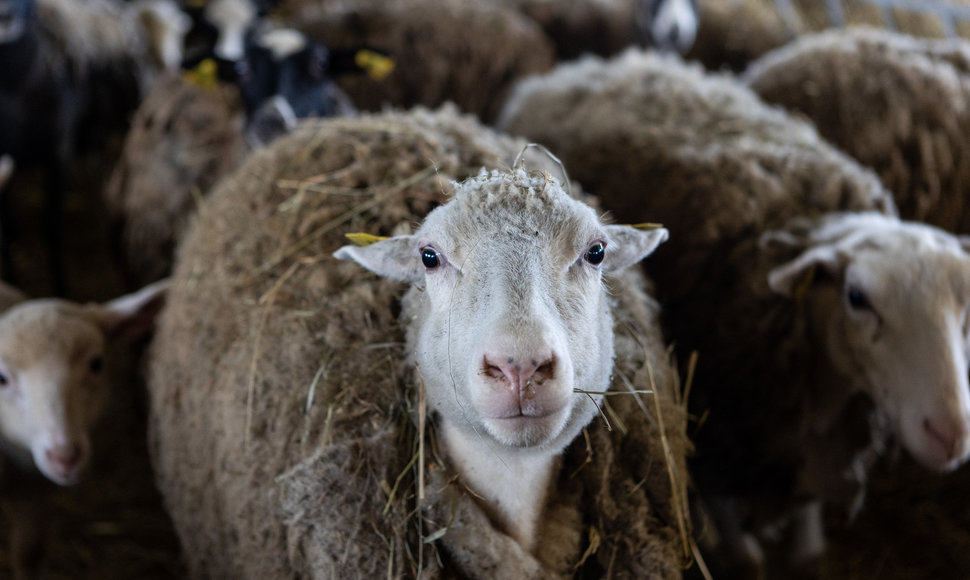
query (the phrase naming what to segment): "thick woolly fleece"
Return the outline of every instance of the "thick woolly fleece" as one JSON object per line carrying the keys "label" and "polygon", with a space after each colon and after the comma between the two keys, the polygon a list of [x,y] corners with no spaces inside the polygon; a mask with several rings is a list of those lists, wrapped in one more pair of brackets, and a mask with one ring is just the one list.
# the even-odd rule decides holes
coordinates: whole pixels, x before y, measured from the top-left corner
{"label": "thick woolly fleece", "polygon": [[[523,80],[515,87],[498,123],[504,130],[544,143],[560,156],[575,177],[623,222],[658,221],[670,230],[671,238],[646,263],[663,307],[663,319],[682,361],[695,349],[700,356],[690,404],[695,417],[711,414],[699,432],[696,475],[707,491],[750,494],[768,518],[777,517],[792,506],[795,468],[812,459],[802,427],[821,394],[811,387],[819,353],[816,340],[809,335],[797,302],[777,296],[767,285],[767,272],[795,256],[791,249],[763,248],[758,243],[763,232],[787,226],[794,217],[811,218],[839,211],[876,211],[891,215],[897,210],[876,176],[822,140],[811,126],[765,104],[733,77],[705,74],[700,67],[633,49],[612,60],[589,58],[560,67],[548,75]],[[857,509],[864,487],[865,469],[846,478],[844,468],[858,457],[872,457],[885,438],[883,423],[872,414],[872,403],[863,398],[845,405],[844,428],[832,432],[816,477],[828,487],[824,492],[847,510]],[[808,232],[803,222],[788,233],[795,240]]]}
{"label": "thick woolly fleece", "polygon": [[[438,457],[432,419],[424,439],[424,500],[417,501],[417,383],[405,359],[401,299],[406,287],[362,272],[358,265],[330,258],[346,231],[383,235],[405,232],[451,193],[453,182],[488,168],[506,168],[525,143],[499,135],[448,108],[311,123],[251,158],[213,192],[181,248],[168,308],[159,324],[150,376],[152,403],[150,434],[159,484],[181,538],[193,577],[461,577],[560,577],[574,574],[636,578],[678,578],[684,552],[678,517],[682,514],[685,448],[684,413],[676,398],[678,384],[657,328],[655,307],[638,272],[612,283],[618,361],[613,389],[655,389],[656,403],[649,395],[609,397],[610,431],[599,417],[568,447],[548,510],[546,541],[563,549],[541,561],[494,528],[484,511]],[[526,165],[541,168],[533,156]]]}
{"label": "thick woolly fleece", "polygon": [[894,196],[902,218],[928,223],[956,233],[970,232],[970,202],[965,194],[970,183],[970,149],[966,137],[970,130],[970,43],[960,40],[924,40],[878,30],[843,30],[808,36],[766,55],[751,65],[744,77],[749,86],[767,102],[779,105],[810,119],[823,137],[874,171]]}

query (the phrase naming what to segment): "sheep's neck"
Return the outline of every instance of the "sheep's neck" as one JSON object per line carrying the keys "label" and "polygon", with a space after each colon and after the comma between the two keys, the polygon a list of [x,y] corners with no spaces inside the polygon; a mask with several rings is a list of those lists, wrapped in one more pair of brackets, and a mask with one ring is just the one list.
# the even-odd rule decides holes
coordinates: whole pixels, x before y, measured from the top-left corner
{"label": "sheep's neck", "polygon": [[453,467],[459,472],[462,481],[483,503],[492,520],[526,550],[534,553],[539,532],[539,522],[559,460],[558,454],[547,451],[531,451],[503,448],[485,436],[470,434],[453,426],[447,421],[443,421],[443,443]]}

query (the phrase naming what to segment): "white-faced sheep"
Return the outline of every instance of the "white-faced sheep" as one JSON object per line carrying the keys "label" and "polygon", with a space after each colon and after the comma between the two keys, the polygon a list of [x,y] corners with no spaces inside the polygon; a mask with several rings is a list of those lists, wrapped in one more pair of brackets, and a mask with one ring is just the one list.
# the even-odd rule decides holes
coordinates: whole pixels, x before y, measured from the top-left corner
{"label": "white-faced sheep", "polygon": [[861,506],[867,469],[892,432],[919,461],[936,470],[954,469],[970,452],[970,395],[967,391],[965,301],[968,258],[955,238],[928,227],[897,221],[891,198],[873,175],[820,140],[813,128],[759,102],[756,96],[732,79],[707,75],[676,60],[631,51],[612,61],[588,59],[518,85],[503,115],[503,127],[549,145],[583,183],[623,220],[659,219],[672,231],[672,240],[647,264],[657,283],[669,334],[682,354],[700,352],[691,410],[707,419],[699,427],[694,475],[718,522],[728,552],[760,565],[760,550],[750,536],[791,522],[792,558],[813,559],[822,551],[820,500],[850,516]]}
{"label": "white-faced sheep", "polygon": [[529,176],[522,170],[485,173],[457,185],[454,200],[432,212],[413,235],[398,236],[364,247],[345,246],[334,254],[339,259],[352,259],[380,275],[412,284],[401,312],[407,322],[407,351],[427,392],[428,410],[435,418],[445,456],[463,482],[477,494],[502,528],[530,553],[536,550],[543,512],[562,451],[595,416],[603,395],[609,387],[613,364],[613,326],[603,276],[618,273],[641,260],[668,236],[665,229],[641,231],[628,226],[603,225],[591,208],[567,196],[558,184],[542,175]]}
{"label": "white-faced sheep", "polygon": [[46,498],[54,484],[65,486],[78,482],[92,454],[90,432],[101,415],[108,393],[105,377],[105,347],[107,341],[123,337],[135,337],[149,330],[154,316],[162,305],[168,282],[160,282],[102,305],[82,305],[55,299],[30,300],[6,285],[0,285],[0,446],[0,500],[8,513],[12,527],[10,552],[15,578],[35,578],[42,567],[45,534],[49,525],[45,507]]}
{"label": "white-faced sheep", "polygon": [[873,168],[893,195],[903,218],[926,222],[953,232],[970,231],[970,204],[964,195],[970,180],[970,151],[965,140],[970,128],[970,44],[960,41],[924,40],[877,30],[845,30],[807,36],[754,62],[744,75],[748,85],[766,101],[805,115],[815,124],[821,135],[864,165]]}
{"label": "white-faced sheep", "polygon": [[[505,169],[454,181],[509,162],[523,146],[447,109],[324,121],[303,127],[256,154],[216,189],[180,249],[172,293],[157,336],[151,374],[153,450],[159,481],[194,575],[225,577],[452,577],[548,577],[580,573],[679,578],[688,523],[680,518],[685,419],[676,401],[676,382],[637,268],[620,273],[622,264],[635,262],[664,237],[664,232],[603,225],[593,210],[568,196],[554,178]],[[400,282],[375,277],[353,262],[331,259],[347,230],[399,237],[338,253],[421,287],[406,293]],[[432,212],[422,228],[410,236],[409,225],[453,192],[458,196]],[[602,391],[655,391],[606,397]]]}

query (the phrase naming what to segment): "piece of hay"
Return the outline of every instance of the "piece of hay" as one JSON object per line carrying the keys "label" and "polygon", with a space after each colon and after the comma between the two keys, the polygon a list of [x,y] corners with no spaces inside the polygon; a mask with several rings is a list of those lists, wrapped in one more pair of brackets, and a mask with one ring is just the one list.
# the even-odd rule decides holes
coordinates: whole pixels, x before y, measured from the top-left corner
{"label": "piece of hay", "polygon": [[[150,433],[159,484],[180,534],[192,576],[246,578],[318,577],[489,576],[543,577],[568,574],[592,545],[579,573],[650,578],[678,578],[688,549],[683,542],[690,532],[684,500],[685,413],[676,393],[679,386],[656,325],[656,308],[638,271],[614,286],[618,363],[614,388],[654,389],[655,393],[609,397],[612,432],[598,419],[568,448],[549,516],[570,523],[571,536],[546,539],[576,547],[568,562],[542,563],[492,527],[483,511],[438,457],[431,428],[423,439],[417,436],[418,380],[406,365],[398,314],[404,287],[328,257],[349,231],[385,235],[406,230],[450,194],[450,181],[511,162],[525,143],[495,134],[450,109],[313,122],[257,154],[216,189],[181,247],[168,308],[159,324],[151,370],[152,411]],[[662,409],[665,430],[661,433],[655,407]],[[542,168],[536,157],[526,157],[529,168]]]}

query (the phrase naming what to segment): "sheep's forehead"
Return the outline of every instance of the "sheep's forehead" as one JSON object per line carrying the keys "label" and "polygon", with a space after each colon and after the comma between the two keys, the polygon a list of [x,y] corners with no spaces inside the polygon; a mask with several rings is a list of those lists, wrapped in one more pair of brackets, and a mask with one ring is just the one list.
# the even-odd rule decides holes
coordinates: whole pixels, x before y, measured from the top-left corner
{"label": "sheep's forehead", "polygon": [[51,364],[55,362],[72,362],[76,357],[85,356],[103,347],[104,338],[97,326],[85,315],[82,307],[54,301],[31,301],[10,309],[0,317],[0,359],[9,367],[24,369],[41,364]]}
{"label": "sheep's forehead", "polygon": [[962,249],[956,238],[933,228],[917,224],[900,224],[894,228],[882,228],[856,238],[851,245],[854,273],[865,278],[870,291],[877,291],[895,297],[900,303],[923,302],[930,297],[935,305],[950,301],[964,302],[970,295],[970,257]]}
{"label": "sheep's forehead", "polygon": [[[458,246],[474,241],[477,245],[507,245],[514,247],[556,246],[570,252],[601,234],[602,227],[592,208],[570,197],[556,181],[544,175],[526,175],[522,172],[512,173],[493,172],[458,184],[454,200],[432,212],[417,235],[442,243]],[[525,244],[509,245],[508,241],[519,241]]]}

